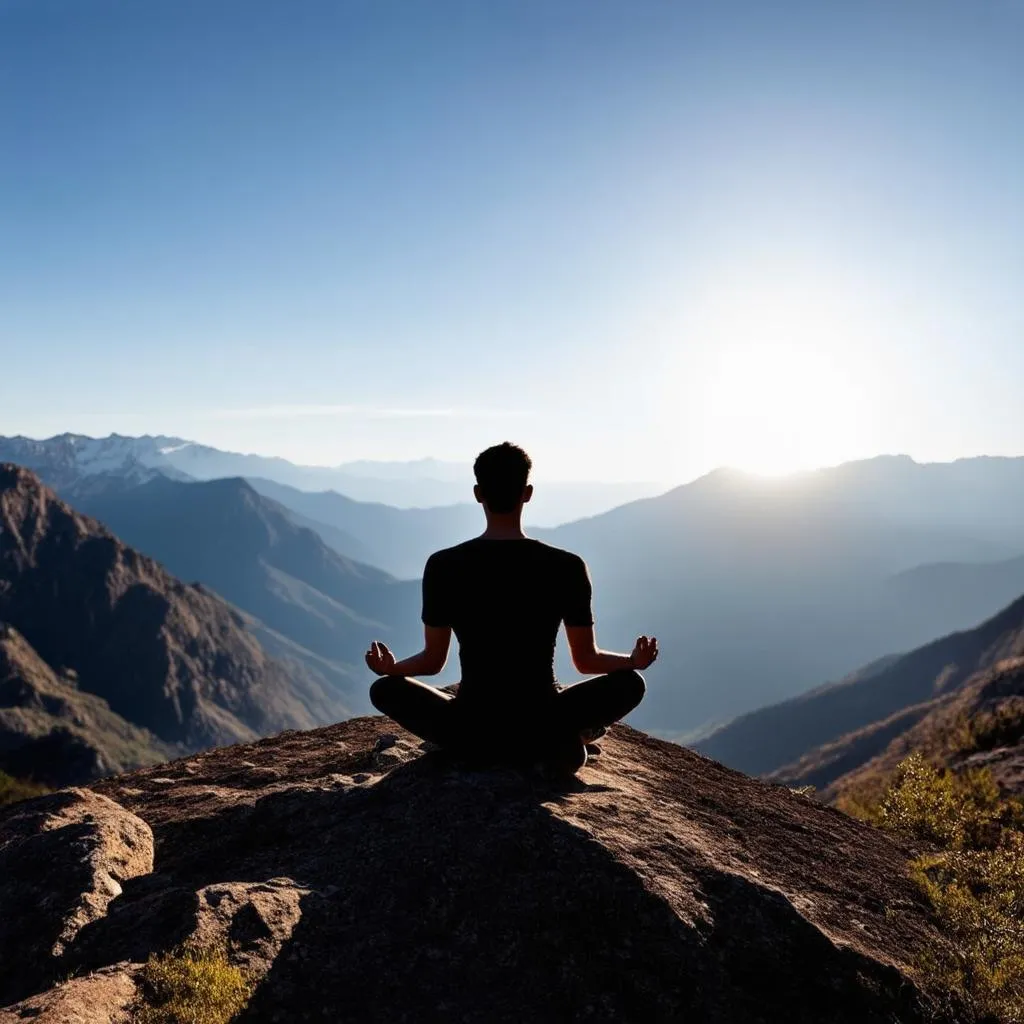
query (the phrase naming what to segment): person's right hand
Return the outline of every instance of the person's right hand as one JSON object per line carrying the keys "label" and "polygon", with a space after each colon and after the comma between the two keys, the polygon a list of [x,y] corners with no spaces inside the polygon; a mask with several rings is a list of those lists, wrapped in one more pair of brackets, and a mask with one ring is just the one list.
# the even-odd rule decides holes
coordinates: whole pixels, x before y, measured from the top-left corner
{"label": "person's right hand", "polygon": [[370,670],[379,676],[387,675],[394,668],[396,661],[395,656],[383,642],[373,641],[365,655],[365,661]]}
{"label": "person's right hand", "polygon": [[649,667],[656,659],[658,655],[657,639],[653,637],[642,636],[637,639],[630,659],[634,669],[643,670]]}

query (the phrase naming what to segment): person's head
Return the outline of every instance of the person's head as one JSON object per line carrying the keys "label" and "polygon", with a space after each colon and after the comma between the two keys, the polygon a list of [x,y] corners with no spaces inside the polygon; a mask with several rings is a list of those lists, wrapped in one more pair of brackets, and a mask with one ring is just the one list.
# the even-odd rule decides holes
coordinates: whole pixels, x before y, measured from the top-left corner
{"label": "person's head", "polygon": [[484,504],[489,513],[504,514],[515,512],[532,497],[533,489],[528,480],[532,464],[529,456],[522,448],[509,442],[505,442],[486,449],[476,459],[473,467],[477,483],[473,490],[476,500]]}

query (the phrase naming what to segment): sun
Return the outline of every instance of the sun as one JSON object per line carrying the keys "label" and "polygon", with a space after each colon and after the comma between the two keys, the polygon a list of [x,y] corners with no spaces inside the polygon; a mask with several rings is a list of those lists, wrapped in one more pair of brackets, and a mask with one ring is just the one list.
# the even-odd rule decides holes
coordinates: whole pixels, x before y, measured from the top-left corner
{"label": "sun", "polygon": [[759,474],[776,475],[837,463],[861,456],[865,449],[868,410],[858,359],[857,333],[845,308],[821,289],[809,285],[804,288],[777,288],[755,295],[739,295],[725,308],[720,307],[704,338],[710,352],[704,366],[703,424],[717,462]]}
{"label": "sun", "polygon": [[849,382],[835,366],[799,345],[776,343],[740,345],[723,352],[718,373],[711,386],[710,427],[716,439],[722,463],[760,474],[777,475],[845,460],[857,447],[857,414]]}

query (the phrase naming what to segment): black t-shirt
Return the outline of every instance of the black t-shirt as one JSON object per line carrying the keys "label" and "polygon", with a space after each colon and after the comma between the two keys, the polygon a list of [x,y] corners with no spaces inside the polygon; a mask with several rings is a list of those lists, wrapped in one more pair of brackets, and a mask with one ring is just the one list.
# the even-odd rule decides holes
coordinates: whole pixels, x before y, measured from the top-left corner
{"label": "black t-shirt", "polygon": [[577,555],[532,539],[500,540],[477,538],[431,555],[424,570],[422,620],[428,626],[451,627],[459,641],[462,676],[458,697],[462,705],[498,710],[506,702],[518,706],[554,692],[554,653],[559,625],[592,626],[591,583],[585,561]]}

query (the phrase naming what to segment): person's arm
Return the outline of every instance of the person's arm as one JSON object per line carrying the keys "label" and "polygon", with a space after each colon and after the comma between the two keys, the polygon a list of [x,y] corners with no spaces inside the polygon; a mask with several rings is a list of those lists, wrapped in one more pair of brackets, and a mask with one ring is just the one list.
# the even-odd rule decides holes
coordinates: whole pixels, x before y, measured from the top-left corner
{"label": "person's arm", "polygon": [[427,559],[422,582],[422,619],[424,626],[424,648],[418,653],[400,661],[396,660],[394,655],[383,642],[373,641],[365,656],[367,665],[377,676],[426,676],[439,674],[446,664],[452,632],[447,578],[440,556],[436,554]]}
{"label": "person's arm", "polygon": [[565,628],[574,667],[583,675],[602,674],[623,670],[644,670],[656,659],[658,651],[656,638],[644,636],[638,638],[631,654],[627,655],[601,649],[597,646],[594,625],[572,626],[567,624]]}
{"label": "person's arm", "polygon": [[424,625],[424,648],[418,653],[400,661],[396,661],[395,657],[386,644],[374,640],[365,656],[367,665],[377,676],[425,676],[436,675],[442,671],[447,661],[452,631],[450,627],[441,627]]}
{"label": "person's arm", "polygon": [[644,636],[637,639],[633,652],[628,655],[602,650],[597,646],[592,605],[592,586],[585,560],[573,555],[566,570],[563,615],[563,620],[574,666],[582,675],[603,674],[617,671],[646,669],[657,657],[657,639]]}

